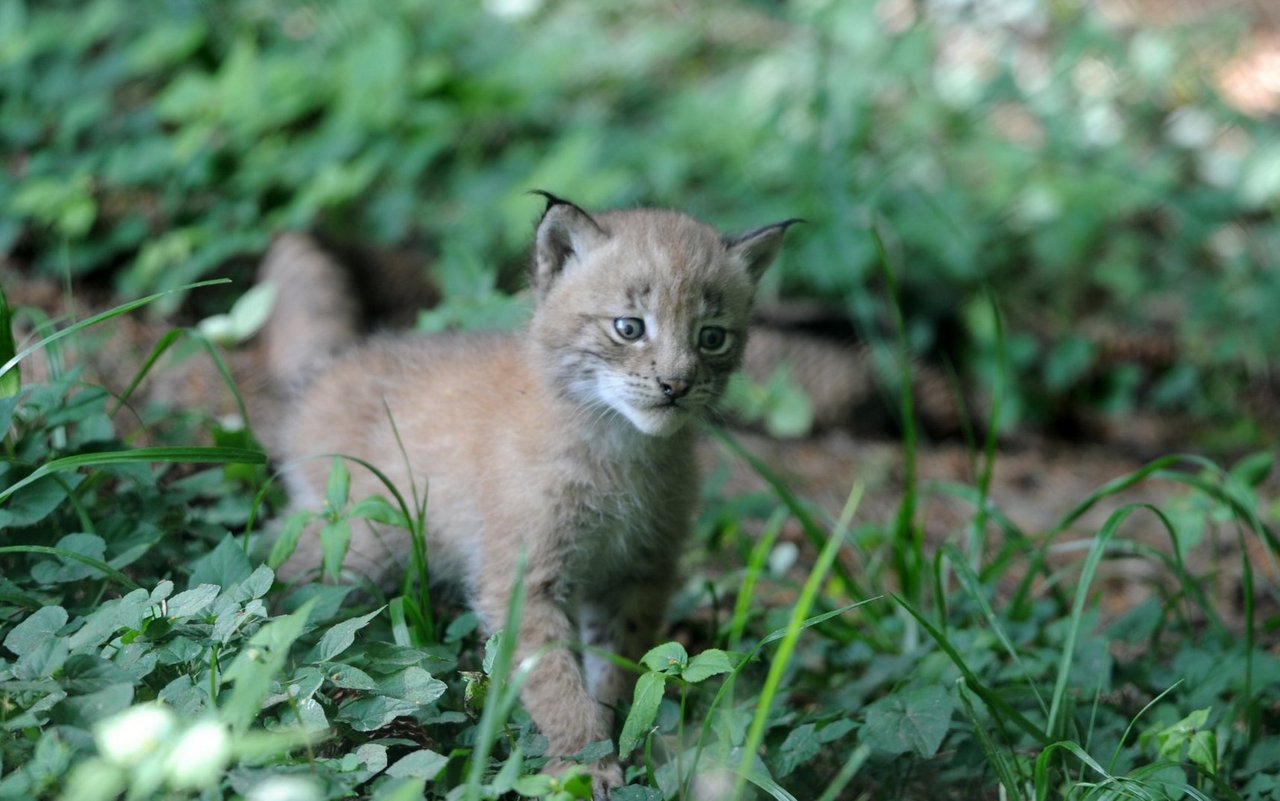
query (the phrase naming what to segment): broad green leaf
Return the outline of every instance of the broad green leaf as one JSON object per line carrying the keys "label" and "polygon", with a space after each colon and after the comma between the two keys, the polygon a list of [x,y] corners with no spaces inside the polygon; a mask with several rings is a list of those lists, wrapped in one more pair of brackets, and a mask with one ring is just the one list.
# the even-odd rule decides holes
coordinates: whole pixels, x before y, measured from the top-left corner
{"label": "broad green leaf", "polygon": [[205,584],[212,584],[221,587],[228,587],[241,582],[252,574],[253,567],[242,546],[229,534],[207,555],[196,560],[193,564],[192,574],[188,586],[193,588]]}
{"label": "broad green leaf", "polygon": [[654,671],[643,674],[638,680],[635,688],[632,708],[625,722],[619,741],[619,759],[625,759],[637,748],[654,725],[659,707],[663,696],[667,674]]}
{"label": "broad green leaf", "polygon": [[272,682],[276,680],[288,657],[290,648],[306,626],[313,604],[309,602],[294,613],[271,620],[255,633],[239,653],[222,677],[223,683],[234,683],[231,693],[223,708],[224,719],[238,732],[245,731],[261,709],[261,705],[271,691]]}
{"label": "broad green leaf", "polygon": [[366,691],[377,689],[378,685],[367,673],[353,666],[344,664],[321,665],[326,680],[338,687]]}
{"label": "broad green leaf", "polygon": [[896,693],[873,703],[866,709],[866,723],[862,731],[862,740],[873,748],[892,754],[913,752],[925,758],[933,757],[949,728],[953,707],[950,696],[943,687],[932,685]]}
{"label": "broad green leaf", "polygon": [[604,740],[594,741],[586,746],[576,754],[570,756],[569,759],[580,763],[589,764],[599,761],[611,755],[614,750],[612,740],[606,739]]}
{"label": "broad green leaf", "polygon": [[312,663],[331,661],[337,656],[349,648],[355,640],[355,633],[364,627],[386,607],[381,607],[365,615],[343,621],[333,626],[327,630],[305,660]]}
{"label": "broad green leaf", "polygon": [[420,705],[412,702],[385,696],[374,696],[345,703],[339,710],[335,719],[358,731],[374,731],[387,725],[396,718],[412,714],[420,709]]}
{"label": "broad green leaf", "polygon": [[368,520],[402,528],[409,528],[409,523],[402,510],[380,495],[373,495],[356,502],[347,513],[348,517]]}
{"label": "broad green leaf", "polygon": [[76,473],[60,476],[48,475],[29,484],[13,496],[7,504],[0,509],[0,526],[11,528],[30,526],[40,522],[53,513],[66,498],[69,490],[74,489],[85,477]]}
{"label": "broad green leaf", "polygon": [[415,665],[391,676],[379,683],[378,689],[380,693],[422,706],[433,702],[442,696],[447,689],[447,685],[422,668]]}
{"label": "broad green leaf", "polygon": [[642,657],[641,662],[652,671],[660,671],[672,674],[679,674],[686,666],[689,660],[688,655],[683,646],[675,642],[667,642],[659,645],[651,649]]}
{"label": "broad green leaf", "polygon": [[96,567],[77,559],[75,555],[99,562],[106,561],[106,543],[98,535],[83,533],[67,534],[59,540],[55,548],[62,553],[57,554],[54,560],[43,561],[33,566],[31,573],[33,579],[43,584],[65,583],[100,577],[101,573]]}
{"label": "broad green leaf", "polygon": [[222,588],[214,584],[201,584],[195,588],[185,591],[174,596],[167,602],[166,615],[171,618],[178,618],[196,615],[208,608],[217,598]]}
{"label": "broad green leaf", "polygon": [[448,757],[427,749],[423,749],[409,753],[387,768],[387,774],[394,777],[418,777],[429,781],[433,779],[442,771],[449,761]]}
{"label": "broad green leaf", "polygon": [[611,801],[662,801],[665,797],[661,791],[656,788],[636,785],[623,786],[612,791],[610,797]]}
{"label": "broad green leaf", "polygon": [[425,785],[425,780],[414,777],[401,777],[378,783],[371,797],[371,801],[419,801],[424,797]]}
{"label": "broad green leaf", "polygon": [[777,778],[784,778],[795,770],[800,765],[813,759],[820,752],[822,744],[816,732],[816,725],[809,722],[791,730],[779,748],[776,757],[770,762]]}
{"label": "broad green leaf", "polygon": [[55,635],[68,622],[68,613],[61,606],[47,606],[37,610],[13,628],[5,638],[3,645],[19,657],[35,650]]}
{"label": "broad green leaf", "polygon": [[698,683],[712,676],[732,672],[736,666],[736,661],[725,651],[713,648],[705,650],[692,658],[680,674],[683,679],[691,683]]}

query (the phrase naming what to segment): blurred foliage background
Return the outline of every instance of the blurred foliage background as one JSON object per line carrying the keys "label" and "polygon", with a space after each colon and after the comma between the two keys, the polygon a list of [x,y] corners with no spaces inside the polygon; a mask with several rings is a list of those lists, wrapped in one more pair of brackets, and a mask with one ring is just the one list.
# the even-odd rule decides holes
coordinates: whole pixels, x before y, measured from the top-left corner
{"label": "blurred foliage background", "polygon": [[[301,227],[380,247],[414,247],[444,295],[443,320],[506,319],[539,203],[526,190],[548,188],[591,208],[647,203],[678,207],[731,231],[799,215],[808,220],[763,288],[766,299],[817,298],[846,315],[865,338],[884,337],[891,320],[873,228],[898,279],[910,346],[923,357],[948,359],[972,385],[990,386],[1002,357],[1012,369],[1004,423],[1051,420],[1063,407],[1081,405],[1118,415],[1147,407],[1232,424],[1221,436],[1255,439],[1265,412],[1245,402],[1258,385],[1274,389],[1280,326],[1280,140],[1274,109],[1246,113],[1224,102],[1218,78],[1253,22],[1245,13],[1211,15],[1188,27],[1133,24],[1088,4],[1063,0],[794,0],[790,2],[555,0],[300,2],[293,0],[0,0],[0,246],[4,269],[99,282],[129,297],[221,273],[246,279],[275,233]],[[991,313],[993,297],[1006,322],[1002,334]]]}

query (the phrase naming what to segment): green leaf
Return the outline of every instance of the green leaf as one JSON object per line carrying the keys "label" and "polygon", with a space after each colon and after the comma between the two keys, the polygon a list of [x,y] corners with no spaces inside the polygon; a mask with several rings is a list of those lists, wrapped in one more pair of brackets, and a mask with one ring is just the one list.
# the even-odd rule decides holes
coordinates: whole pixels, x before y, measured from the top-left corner
{"label": "green leaf", "polygon": [[792,729],[778,750],[777,756],[771,763],[777,778],[783,778],[790,774],[800,765],[813,759],[820,752],[822,743],[816,731],[816,724],[809,723]]}
{"label": "green leaf", "polygon": [[669,642],[656,646],[651,649],[642,657],[641,662],[647,667],[654,671],[660,671],[672,674],[679,674],[687,665],[689,660],[688,655],[683,646],[675,642]]}
{"label": "green leaf", "polygon": [[174,596],[168,601],[166,609],[166,617],[177,618],[193,616],[207,609],[217,598],[222,588],[215,584],[201,584],[195,588],[185,591]]}
{"label": "green leaf", "polygon": [[371,801],[420,801],[424,797],[425,781],[414,777],[402,777],[378,783],[371,797]]}
{"label": "green leaf", "polygon": [[367,673],[353,666],[344,664],[329,664],[321,666],[326,679],[336,686],[342,688],[368,691],[377,689],[378,685]]}
{"label": "green leaf", "polygon": [[31,573],[33,579],[43,584],[67,583],[101,576],[100,571],[92,565],[76,559],[74,554],[96,561],[106,561],[106,543],[98,535],[83,533],[67,534],[59,540],[56,547],[60,551],[55,560],[43,561],[33,566]]}
{"label": "green leaf", "polygon": [[420,705],[410,701],[384,696],[373,696],[346,703],[339,710],[335,720],[343,722],[358,731],[374,731],[391,723],[395,718],[412,714],[420,709]]}
{"label": "green leaf", "polygon": [[706,650],[691,659],[680,675],[683,679],[691,683],[697,683],[715,675],[730,673],[735,669],[736,663],[729,653],[715,648]]}
{"label": "green leaf", "polygon": [[221,587],[229,587],[242,581],[252,574],[253,567],[242,546],[236,542],[229,534],[209,554],[194,561],[189,587],[197,587],[204,584],[212,584]]}
{"label": "green leaf", "polygon": [[350,476],[349,471],[341,458],[335,457],[332,461],[326,488],[326,512],[332,515],[341,512],[347,505],[350,487]]}
{"label": "green leaf", "polygon": [[291,557],[305,528],[314,519],[314,514],[307,511],[299,511],[289,515],[274,542],[266,564],[273,569],[277,569]]}
{"label": "green leaf", "polygon": [[1214,731],[1202,729],[1193,734],[1188,744],[1188,761],[1200,768],[1207,776],[1217,776],[1217,750],[1216,735]]}
{"label": "green leaf", "polygon": [[395,777],[417,777],[428,781],[433,779],[442,771],[449,761],[448,757],[427,749],[422,749],[410,753],[393,763],[386,771],[387,775]]}
{"label": "green leaf", "polygon": [[445,683],[435,678],[426,670],[418,666],[410,666],[379,683],[378,691],[383,694],[422,706],[433,702],[443,695],[447,688]]}
{"label": "green leaf", "polygon": [[351,539],[351,530],[349,522],[344,519],[326,523],[320,533],[323,558],[323,571],[325,576],[336,581],[339,577],[342,564]]}
{"label": "green leaf", "polygon": [[16,655],[21,656],[34,651],[47,641],[54,638],[55,634],[67,623],[68,613],[61,606],[47,606],[37,610],[12,629],[4,640],[4,646]]}
{"label": "green leaf", "polygon": [[[8,363],[16,354],[16,347],[13,334],[11,310],[5,297],[2,286],[0,286],[0,364]],[[21,388],[21,377],[19,367],[16,363],[14,368],[6,372],[0,373],[0,398],[9,398],[17,396]],[[2,425],[0,431],[7,430],[8,426]]]}
{"label": "green leaf", "polygon": [[278,287],[271,283],[263,282],[252,287],[237,299],[227,314],[214,315],[201,321],[198,326],[199,330],[212,341],[225,346],[240,344],[250,338],[259,331],[268,318],[274,304]]}
{"label": "green leaf", "polygon": [[538,798],[546,796],[553,791],[555,779],[547,774],[524,775],[514,783],[513,789],[522,796]]}
{"label": "green leaf", "polygon": [[913,751],[924,758],[932,757],[937,751],[949,727],[953,709],[951,698],[943,687],[931,685],[896,693],[873,703],[866,709],[866,723],[862,731],[862,740],[876,749],[892,754],[899,754]]}
{"label": "green leaf", "polygon": [[259,629],[238,654],[222,678],[223,683],[234,683],[229,699],[223,707],[224,719],[239,733],[244,732],[259,712],[263,702],[271,691],[272,683],[277,677],[287,660],[292,643],[300,636],[308,621],[314,602],[309,601],[292,614],[272,620]]}
{"label": "green leaf", "polygon": [[368,520],[406,529],[410,527],[409,522],[402,511],[381,495],[373,495],[356,502],[347,513],[348,517]]}
{"label": "green leaf", "polygon": [[611,755],[614,749],[612,740],[606,739],[591,742],[580,751],[567,758],[579,763],[588,764],[597,762]]}
{"label": "green leaf", "polygon": [[331,661],[337,656],[349,648],[354,642],[356,632],[362,629],[386,607],[379,608],[365,615],[343,621],[333,626],[327,630],[306,658],[307,662],[314,663]]}
{"label": "green leaf", "polygon": [[665,797],[661,791],[656,788],[636,785],[631,785],[614,789],[610,795],[610,801],[662,801]]}
{"label": "green leaf", "polygon": [[659,707],[663,696],[667,674],[655,671],[643,674],[638,680],[635,688],[632,708],[625,722],[619,741],[619,759],[625,759],[637,748],[654,725]]}
{"label": "green leaf", "polygon": [[1245,457],[1230,468],[1230,475],[1248,487],[1258,487],[1270,473],[1274,465],[1276,455],[1270,451],[1263,451]]}
{"label": "green leaf", "polygon": [[74,489],[83,480],[83,476],[73,474],[69,476],[47,476],[29,484],[8,503],[0,512],[0,525],[6,528],[30,526],[43,520],[56,510],[67,496],[70,489]]}

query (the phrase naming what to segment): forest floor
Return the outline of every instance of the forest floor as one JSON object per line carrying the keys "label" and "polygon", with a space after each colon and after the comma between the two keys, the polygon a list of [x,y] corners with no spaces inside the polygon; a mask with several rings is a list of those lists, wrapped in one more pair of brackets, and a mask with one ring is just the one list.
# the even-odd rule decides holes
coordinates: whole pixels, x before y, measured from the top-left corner
{"label": "forest floor", "polygon": [[[1129,504],[1150,504],[1174,520],[1203,518],[1203,498],[1181,483],[1152,476],[1101,500],[1060,532],[1057,525],[1077,504],[1107,483],[1139,470],[1156,458],[1198,452],[1183,439],[1181,422],[1145,415],[1115,421],[1075,439],[1022,432],[1002,440],[995,449],[989,494],[989,505],[1017,529],[1033,539],[1053,534],[1050,563],[1075,564],[1112,513]],[[890,523],[900,509],[911,470],[900,439],[831,430],[807,438],[775,439],[754,431],[732,430],[730,435],[777,474],[794,495],[834,521],[856,482],[865,490],[856,522]],[[977,449],[954,439],[917,443],[913,467],[920,492],[917,513],[930,554],[946,541],[961,545],[971,536],[972,505],[955,489],[978,487],[983,457]],[[67,361],[85,363],[86,379],[120,393],[171,325],[150,320],[142,312],[115,318],[72,345]],[[202,415],[224,416],[236,412],[234,397],[204,353],[194,352],[179,361],[164,359],[146,380],[132,406],[142,411],[149,403]],[[1209,576],[1213,585],[1201,588],[1216,599],[1228,622],[1242,613],[1242,562],[1234,529],[1192,525],[1194,544],[1185,554],[1192,574]],[[1101,610],[1107,617],[1120,614],[1157,592],[1171,580],[1155,563],[1138,556],[1105,560],[1100,572]],[[34,306],[53,319],[81,319],[111,306],[112,298],[93,288],[68,294],[55,282],[16,275],[3,287],[12,306]],[[713,477],[719,472],[722,494],[729,497],[771,491],[763,478],[722,444],[709,440],[703,447],[704,466]],[[1280,570],[1257,538],[1248,536],[1249,564],[1255,572],[1255,597],[1264,613],[1280,610]],[[262,386],[258,351],[252,342],[225,354],[254,418],[255,396]],[[1136,514],[1124,525],[1125,538],[1168,554],[1171,539],[1156,514]],[[1280,470],[1273,469],[1257,490],[1264,521],[1274,525],[1280,516]],[[791,522],[780,535],[799,546],[798,575],[813,561],[797,523]],[[45,364],[39,359],[25,365],[25,381],[38,381]],[[1210,454],[1225,470],[1248,450],[1229,455]],[[992,523],[986,535],[991,545],[1000,545],[1000,528]],[[125,431],[137,426],[127,420],[117,421]],[[255,430],[272,426],[258,419]],[[144,442],[151,432],[135,430]]]}

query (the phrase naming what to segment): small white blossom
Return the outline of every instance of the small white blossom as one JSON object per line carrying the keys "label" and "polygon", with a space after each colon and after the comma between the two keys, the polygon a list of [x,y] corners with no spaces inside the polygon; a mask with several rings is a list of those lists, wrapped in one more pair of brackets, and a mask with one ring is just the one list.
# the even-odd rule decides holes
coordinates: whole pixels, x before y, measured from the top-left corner
{"label": "small white blossom", "polygon": [[175,717],[167,707],[161,704],[150,703],[132,707],[100,722],[94,729],[94,737],[99,753],[107,762],[126,767],[135,765],[154,752],[167,741],[175,726]]}
{"label": "small white blossom", "polygon": [[322,797],[319,789],[315,783],[309,779],[296,776],[275,776],[266,779],[254,786],[246,795],[246,801],[319,801]]}
{"label": "small white blossom", "polygon": [[197,722],[182,733],[165,760],[165,771],[172,787],[180,789],[199,789],[215,785],[223,775],[230,757],[230,739],[225,726],[218,721],[209,719]]}

